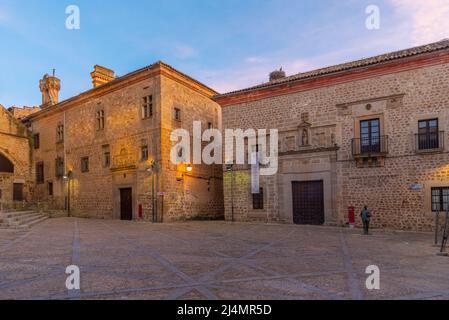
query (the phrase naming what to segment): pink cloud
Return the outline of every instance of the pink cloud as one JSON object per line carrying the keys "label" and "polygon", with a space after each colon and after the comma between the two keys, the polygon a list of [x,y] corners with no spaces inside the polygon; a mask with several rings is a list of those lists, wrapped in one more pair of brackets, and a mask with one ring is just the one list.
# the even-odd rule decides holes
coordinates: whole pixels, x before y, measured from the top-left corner
{"label": "pink cloud", "polygon": [[421,45],[441,40],[449,37],[449,0],[388,0],[395,8],[397,14],[405,20],[410,21],[405,25],[411,30],[405,30],[405,32],[410,34],[411,40],[413,45]]}

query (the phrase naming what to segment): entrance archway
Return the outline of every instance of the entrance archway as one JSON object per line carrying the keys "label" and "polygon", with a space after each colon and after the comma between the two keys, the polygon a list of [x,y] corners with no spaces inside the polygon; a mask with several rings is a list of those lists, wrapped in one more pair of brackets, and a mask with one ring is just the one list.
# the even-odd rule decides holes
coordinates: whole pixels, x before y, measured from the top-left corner
{"label": "entrance archway", "polygon": [[14,173],[14,164],[7,158],[1,154],[0,155],[0,173]]}

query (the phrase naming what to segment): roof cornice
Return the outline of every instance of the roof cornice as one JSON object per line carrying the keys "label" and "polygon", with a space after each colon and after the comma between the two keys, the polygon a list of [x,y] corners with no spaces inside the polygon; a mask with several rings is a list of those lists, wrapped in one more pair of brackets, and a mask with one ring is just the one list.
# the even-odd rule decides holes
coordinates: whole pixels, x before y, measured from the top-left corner
{"label": "roof cornice", "polygon": [[315,89],[320,87],[332,85],[393,73],[400,72],[437,64],[449,63],[449,40],[445,40],[437,43],[391,53],[370,58],[333,66],[299,74],[253,87],[220,95],[215,96],[214,100],[219,103],[222,107],[242,103],[258,100],[269,97],[288,94],[299,91]]}

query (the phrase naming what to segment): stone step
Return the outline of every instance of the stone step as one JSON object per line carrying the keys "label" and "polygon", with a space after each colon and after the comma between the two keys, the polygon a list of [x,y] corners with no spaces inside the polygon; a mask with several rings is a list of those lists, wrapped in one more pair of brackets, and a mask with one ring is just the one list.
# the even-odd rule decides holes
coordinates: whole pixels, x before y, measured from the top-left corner
{"label": "stone step", "polygon": [[36,211],[29,210],[25,211],[19,211],[3,213],[0,223],[0,229],[7,229],[20,230],[27,229],[32,226],[48,219],[48,216],[44,215]]}
{"label": "stone step", "polygon": [[12,220],[8,221],[9,225],[23,225],[29,223],[33,221],[38,220],[46,216],[44,216],[41,214],[33,214],[35,215],[31,215],[20,218],[21,219]]}
{"label": "stone step", "polygon": [[36,213],[36,211],[28,210],[30,211],[24,211],[6,212],[2,213],[1,216],[3,219],[7,219],[17,217],[25,216],[31,214]]}
{"label": "stone step", "polygon": [[35,225],[43,222],[49,219],[47,216],[42,216],[41,218],[34,220],[23,225],[21,226],[24,228],[30,228]]}
{"label": "stone step", "polygon": [[26,220],[31,218],[36,217],[42,216],[42,214],[37,212],[33,213],[32,213],[25,215],[15,216],[7,219],[10,223],[13,222],[18,222]]}

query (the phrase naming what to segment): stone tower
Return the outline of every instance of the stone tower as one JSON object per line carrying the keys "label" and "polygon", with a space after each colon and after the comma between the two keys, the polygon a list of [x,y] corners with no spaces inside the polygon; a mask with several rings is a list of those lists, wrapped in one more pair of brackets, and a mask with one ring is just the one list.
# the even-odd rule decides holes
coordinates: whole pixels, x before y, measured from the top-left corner
{"label": "stone tower", "polygon": [[42,108],[48,107],[54,105],[58,103],[58,99],[60,88],[60,80],[53,75],[54,76],[50,76],[47,74],[45,74],[42,80],[40,80],[39,84],[40,90],[42,94]]}

